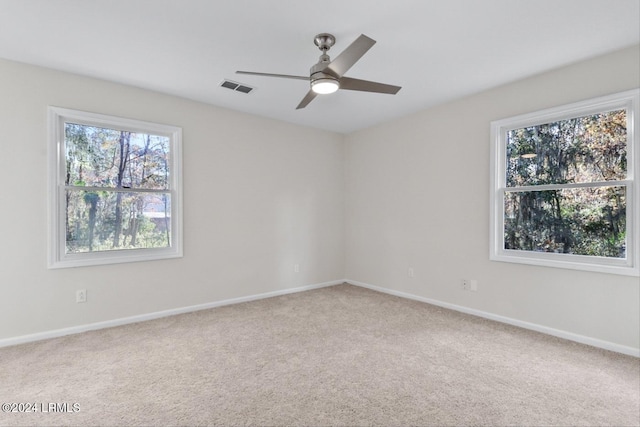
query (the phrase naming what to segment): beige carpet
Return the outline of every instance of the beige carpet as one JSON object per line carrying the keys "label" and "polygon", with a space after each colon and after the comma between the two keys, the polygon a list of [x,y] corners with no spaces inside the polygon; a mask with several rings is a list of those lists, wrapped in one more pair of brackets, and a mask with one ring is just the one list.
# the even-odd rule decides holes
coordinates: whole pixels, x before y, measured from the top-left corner
{"label": "beige carpet", "polygon": [[441,425],[508,425],[623,426],[640,424],[640,359],[601,350],[421,303],[346,285],[338,286],[192,313],[126,326],[0,349],[0,402],[36,403],[39,410],[50,409],[49,402],[68,412],[0,413],[0,425]]}

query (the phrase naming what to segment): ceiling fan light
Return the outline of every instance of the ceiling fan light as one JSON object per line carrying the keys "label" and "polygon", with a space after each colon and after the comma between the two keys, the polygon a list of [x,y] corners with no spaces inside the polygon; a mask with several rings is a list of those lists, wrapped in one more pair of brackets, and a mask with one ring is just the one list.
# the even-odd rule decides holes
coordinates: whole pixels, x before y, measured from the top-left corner
{"label": "ceiling fan light", "polygon": [[328,94],[336,92],[339,88],[339,83],[336,79],[330,78],[319,78],[311,81],[311,88],[315,93],[320,94]]}

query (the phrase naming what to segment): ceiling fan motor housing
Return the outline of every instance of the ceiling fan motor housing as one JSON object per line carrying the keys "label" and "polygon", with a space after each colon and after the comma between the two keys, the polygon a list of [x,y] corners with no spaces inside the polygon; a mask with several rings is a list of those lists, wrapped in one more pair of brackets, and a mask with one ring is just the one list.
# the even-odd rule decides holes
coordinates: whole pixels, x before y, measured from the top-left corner
{"label": "ceiling fan motor housing", "polygon": [[310,84],[313,91],[319,94],[325,94],[332,93],[338,90],[340,86],[338,78],[325,72],[326,67],[326,63],[319,62],[311,68],[310,75]]}
{"label": "ceiling fan motor housing", "polygon": [[[323,54],[319,57],[319,62],[313,65],[310,70],[310,81],[312,90],[317,93],[324,94],[334,92],[339,89],[339,78],[331,73],[327,68],[331,61],[329,56],[326,54],[327,46],[326,50],[319,46],[323,50]],[[318,38],[323,35],[318,35],[315,40],[318,45]]]}

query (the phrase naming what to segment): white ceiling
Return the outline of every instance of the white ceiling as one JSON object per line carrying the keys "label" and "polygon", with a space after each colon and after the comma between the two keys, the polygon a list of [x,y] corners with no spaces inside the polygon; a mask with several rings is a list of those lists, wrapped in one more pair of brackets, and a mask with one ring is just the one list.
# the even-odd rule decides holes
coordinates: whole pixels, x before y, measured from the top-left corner
{"label": "white ceiling", "polygon": [[[269,0],[0,0],[0,57],[142,87],[240,111],[337,132],[347,133],[492,87],[607,52],[640,43],[640,0],[377,0]],[[336,43],[329,53],[334,58],[362,33],[378,41],[345,75],[404,87],[396,96],[342,90],[334,94],[317,97],[306,109],[294,110],[309,88],[306,81],[241,75],[235,74],[236,69],[306,76],[321,53],[313,43],[315,34],[328,31],[336,36]],[[248,95],[219,87],[226,78],[257,88]]]}

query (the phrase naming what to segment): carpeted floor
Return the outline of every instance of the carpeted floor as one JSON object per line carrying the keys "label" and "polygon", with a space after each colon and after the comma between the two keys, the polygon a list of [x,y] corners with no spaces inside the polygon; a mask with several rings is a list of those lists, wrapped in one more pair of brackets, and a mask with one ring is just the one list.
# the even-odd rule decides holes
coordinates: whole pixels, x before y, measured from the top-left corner
{"label": "carpeted floor", "polygon": [[376,425],[487,425],[640,426],[640,359],[590,347],[433,306],[348,285],[332,287],[0,349],[0,403],[34,403],[38,413],[0,413],[0,425]]}

